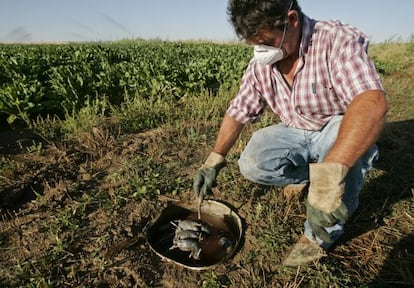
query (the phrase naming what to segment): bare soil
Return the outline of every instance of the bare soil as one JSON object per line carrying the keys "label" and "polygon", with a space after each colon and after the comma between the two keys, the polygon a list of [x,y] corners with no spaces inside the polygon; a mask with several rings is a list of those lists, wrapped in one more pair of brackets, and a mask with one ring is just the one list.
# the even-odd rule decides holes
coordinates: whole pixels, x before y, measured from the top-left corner
{"label": "bare soil", "polygon": [[[287,248],[299,238],[305,214],[302,195],[287,200],[277,188],[262,187],[250,183],[237,174],[236,161],[230,162],[213,197],[226,201],[236,208],[246,225],[242,247],[233,259],[211,270],[193,271],[162,260],[150,250],[143,232],[144,227],[166,207],[175,201],[192,199],[191,183],[192,175],[206,156],[214,140],[212,132],[218,127],[207,126],[197,132],[206,134],[202,143],[189,139],[186,128],[177,129],[161,128],[138,134],[115,134],[115,130],[100,128],[80,136],[77,140],[57,144],[43,141],[28,130],[3,131],[0,137],[1,172],[0,181],[0,283],[5,287],[247,287],[314,287],[328,276],[336,281],[332,286],[342,285],[350,287],[389,287],[407,287],[414,271],[413,230],[414,225],[413,186],[406,178],[412,177],[413,163],[407,163],[402,170],[384,163],[375,172],[377,178],[385,177],[383,182],[369,181],[361,197],[361,209],[350,223],[344,239],[320,264],[316,263],[307,268],[290,269],[279,265]],[[131,197],[134,191],[124,191],[132,175],[141,179],[148,177],[147,188],[160,191]],[[379,142],[386,151],[405,149],[398,140],[386,137]],[[405,182],[400,186],[390,183],[385,188],[387,177],[401,174]],[[411,142],[413,137],[404,129],[390,127],[386,136],[402,133]],[[372,200],[372,191],[381,204],[369,205]],[[42,150],[33,149],[38,143],[42,143]],[[412,160],[412,147],[407,157]],[[413,122],[403,124],[412,128]]]}

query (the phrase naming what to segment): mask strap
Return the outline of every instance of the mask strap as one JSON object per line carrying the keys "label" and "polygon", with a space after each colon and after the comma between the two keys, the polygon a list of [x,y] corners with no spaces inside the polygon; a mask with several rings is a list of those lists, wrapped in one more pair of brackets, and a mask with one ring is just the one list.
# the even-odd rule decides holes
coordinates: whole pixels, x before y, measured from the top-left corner
{"label": "mask strap", "polygon": [[289,7],[287,12],[289,12],[292,8],[293,4],[293,0],[292,0]]}
{"label": "mask strap", "polygon": [[284,41],[286,31],[287,27],[287,26],[285,22],[284,29],[282,39],[279,46],[279,49],[281,49]]}
{"label": "mask strap", "polygon": [[[293,4],[293,0],[292,0],[286,13],[288,13],[292,8]],[[286,17],[285,22],[285,26],[284,30],[286,30],[286,24],[287,14]],[[284,34],[283,35],[284,37]]]}
{"label": "mask strap", "polygon": [[[287,28],[286,21],[285,21],[283,34],[281,42],[279,46],[279,49],[281,49],[284,41],[285,35]],[[292,0],[289,7],[287,12],[289,12],[291,9],[293,5],[293,0]]]}

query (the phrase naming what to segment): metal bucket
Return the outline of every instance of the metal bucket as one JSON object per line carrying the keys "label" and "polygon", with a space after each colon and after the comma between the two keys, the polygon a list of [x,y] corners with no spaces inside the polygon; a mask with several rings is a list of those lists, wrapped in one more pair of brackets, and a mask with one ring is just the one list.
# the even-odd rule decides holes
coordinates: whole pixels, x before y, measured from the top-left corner
{"label": "metal bucket", "polygon": [[[197,220],[198,210],[196,201],[184,201],[175,203],[165,208],[157,218],[150,223],[146,232],[146,236],[147,242],[153,251],[164,260],[194,270],[205,270],[216,266],[232,258],[240,246],[243,233],[243,227],[241,219],[234,210],[224,203],[213,200],[204,200],[201,206],[201,210],[202,220],[211,226],[214,232],[206,242],[201,244],[201,250],[200,259],[196,260],[189,257],[189,252],[182,251],[178,249],[170,249],[173,245],[173,240],[175,232],[175,227],[172,222],[176,220]],[[231,241],[231,245],[225,248],[217,244],[215,240],[224,235]]]}

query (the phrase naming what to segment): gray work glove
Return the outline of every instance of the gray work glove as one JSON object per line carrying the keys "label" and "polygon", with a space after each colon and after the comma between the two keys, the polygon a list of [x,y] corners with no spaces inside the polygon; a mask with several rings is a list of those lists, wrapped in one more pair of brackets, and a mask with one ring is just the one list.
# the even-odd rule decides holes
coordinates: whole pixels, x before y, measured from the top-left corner
{"label": "gray work glove", "polygon": [[348,168],[340,163],[332,162],[325,163],[320,163],[310,164],[309,170],[310,174],[310,182],[309,191],[306,203],[308,221],[313,233],[325,242],[332,243],[332,239],[330,238],[328,232],[323,228],[333,226],[341,220],[346,221],[349,217],[348,209],[342,200],[345,189],[345,178],[348,172]]}
{"label": "gray work glove", "polygon": [[212,194],[212,188],[217,185],[216,178],[219,172],[226,164],[225,158],[221,155],[217,153],[212,152],[204,163],[196,172],[194,177],[193,186],[195,194],[198,199],[204,199],[205,196]]}

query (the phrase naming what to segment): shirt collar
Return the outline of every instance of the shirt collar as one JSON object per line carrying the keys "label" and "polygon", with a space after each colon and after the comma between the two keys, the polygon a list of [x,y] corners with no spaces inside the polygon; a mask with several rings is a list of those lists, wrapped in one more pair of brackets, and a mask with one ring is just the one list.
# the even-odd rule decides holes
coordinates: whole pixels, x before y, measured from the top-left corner
{"label": "shirt collar", "polygon": [[304,14],[303,17],[302,37],[299,50],[300,56],[304,56],[307,52],[309,48],[312,44],[312,35],[314,31],[315,24],[315,20],[310,18]]}

